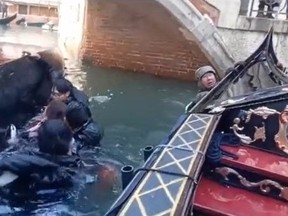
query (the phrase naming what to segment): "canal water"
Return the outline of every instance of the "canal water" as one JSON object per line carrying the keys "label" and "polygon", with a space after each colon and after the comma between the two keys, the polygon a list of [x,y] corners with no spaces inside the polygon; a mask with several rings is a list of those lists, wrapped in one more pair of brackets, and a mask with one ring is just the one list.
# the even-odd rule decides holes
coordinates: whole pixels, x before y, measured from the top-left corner
{"label": "canal water", "polygon": [[[113,167],[118,171],[118,178],[119,180],[119,172],[122,165],[132,165],[136,167],[140,166],[143,162],[143,158],[142,149],[146,146],[159,144],[173,126],[177,119],[184,111],[185,106],[193,99],[197,91],[197,86],[193,83],[160,78],[150,75],[102,68],[85,65],[81,65],[71,62],[68,65],[68,78],[77,86],[85,91],[89,95],[91,104],[91,109],[94,119],[104,127],[105,133],[102,143],[103,148],[98,156],[100,161]],[[96,183],[88,185],[84,188],[75,197],[72,192],[70,199],[55,203],[43,203],[37,207],[38,208],[28,215],[79,215],[103,216],[107,210],[115,200],[121,192],[121,185],[119,181],[113,186],[107,189],[99,188]],[[5,36],[8,42],[14,35],[25,31],[25,37],[30,40],[36,39],[38,30],[32,29],[30,35],[23,29],[14,30],[12,27],[0,32],[0,42],[5,44]],[[10,208],[6,203],[0,203],[0,215],[27,215],[21,208]],[[51,33],[40,33],[44,35],[41,39],[44,47],[51,45]],[[22,46],[9,42],[8,46],[17,49]]]}

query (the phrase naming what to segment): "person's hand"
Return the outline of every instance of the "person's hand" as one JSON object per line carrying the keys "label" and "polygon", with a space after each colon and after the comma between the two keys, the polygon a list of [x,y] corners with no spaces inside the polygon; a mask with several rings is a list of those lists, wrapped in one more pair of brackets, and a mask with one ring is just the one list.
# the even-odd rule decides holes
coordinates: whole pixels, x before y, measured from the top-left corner
{"label": "person's hand", "polygon": [[41,121],[31,128],[30,128],[26,131],[28,132],[31,133],[29,132],[34,132],[38,130],[44,121],[42,119]]}

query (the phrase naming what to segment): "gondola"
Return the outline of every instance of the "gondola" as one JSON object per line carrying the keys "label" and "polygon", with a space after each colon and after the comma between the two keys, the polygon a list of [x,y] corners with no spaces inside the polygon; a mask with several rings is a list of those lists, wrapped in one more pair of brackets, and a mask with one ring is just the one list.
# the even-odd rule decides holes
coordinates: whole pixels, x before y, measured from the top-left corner
{"label": "gondola", "polygon": [[21,25],[22,24],[26,26],[33,27],[41,27],[48,22],[43,21],[41,22],[42,21],[36,22],[27,22],[25,18],[22,18],[16,21],[17,26],[18,25]]}
{"label": "gondola", "polygon": [[202,215],[253,216],[288,215],[288,83],[288,74],[279,68],[279,63],[273,48],[273,29],[271,29],[258,49],[244,61],[237,63],[234,67],[227,69],[225,77],[204,97],[195,105],[188,104],[185,113],[180,117],[168,136],[157,146],[151,146],[144,149],[145,161],[144,165],[138,169],[128,166],[122,168],[122,181],[124,190],[108,211],[105,216],[119,215],[123,216],[186,215],[191,215],[196,212]]}
{"label": "gondola", "polygon": [[41,27],[47,22],[28,22],[27,21],[26,26],[33,27]]}
{"label": "gondola", "polygon": [[5,18],[0,19],[0,25],[6,25],[10,23],[14,20],[16,19],[17,15],[17,13],[14,14]]}

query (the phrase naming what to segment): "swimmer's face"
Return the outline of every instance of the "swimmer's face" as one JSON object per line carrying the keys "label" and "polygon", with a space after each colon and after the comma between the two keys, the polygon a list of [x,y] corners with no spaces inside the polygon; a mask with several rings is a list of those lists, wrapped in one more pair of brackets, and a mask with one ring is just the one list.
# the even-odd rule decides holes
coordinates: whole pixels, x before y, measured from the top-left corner
{"label": "swimmer's face", "polygon": [[67,101],[70,95],[70,92],[69,91],[65,93],[61,93],[55,88],[52,93],[52,97],[55,99],[65,102]]}

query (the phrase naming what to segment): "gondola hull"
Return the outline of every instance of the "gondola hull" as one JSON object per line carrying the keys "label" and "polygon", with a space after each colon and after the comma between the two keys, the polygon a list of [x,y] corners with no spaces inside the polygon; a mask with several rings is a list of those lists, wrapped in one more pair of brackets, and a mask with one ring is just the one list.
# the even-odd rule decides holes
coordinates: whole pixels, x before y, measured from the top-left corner
{"label": "gondola hull", "polygon": [[16,13],[11,16],[9,16],[5,18],[0,19],[0,25],[6,25],[10,23],[17,18],[17,13]]}
{"label": "gondola hull", "polygon": [[[200,212],[201,215],[233,215],[237,216],[256,215],[268,215],[272,212],[278,215],[288,215],[288,170],[282,166],[288,166],[288,84],[288,76],[277,67],[278,61],[273,49],[273,31],[272,28],[262,43],[256,51],[244,61],[227,70],[226,75],[217,85],[194,106],[187,105],[185,119],[176,125],[166,141],[159,146],[156,146],[153,153],[123,192],[105,216],[120,215],[126,216],[133,215],[190,215],[194,211]],[[201,116],[209,117],[209,121],[202,120]],[[184,170],[183,163],[190,168]],[[174,182],[180,182],[180,186],[176,186]],[[184,154],[190,151],[189,156]],[[174,168],[169,165],[176,164]],[[197,136],[201,136],[200,142]],[[187,161],[190,155],[191,160]]]}

